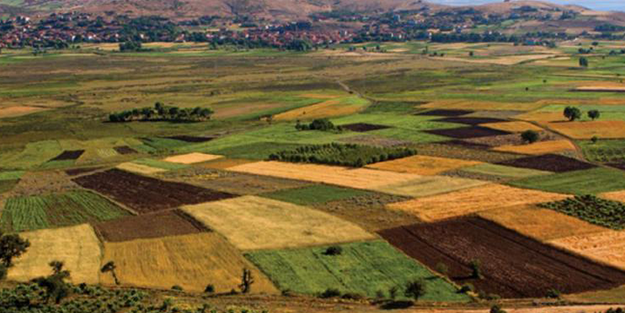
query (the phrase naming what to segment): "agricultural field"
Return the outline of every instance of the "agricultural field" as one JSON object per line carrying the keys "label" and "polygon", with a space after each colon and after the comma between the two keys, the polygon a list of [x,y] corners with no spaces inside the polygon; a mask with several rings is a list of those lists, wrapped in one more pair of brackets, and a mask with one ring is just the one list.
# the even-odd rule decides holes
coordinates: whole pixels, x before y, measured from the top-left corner
{"label": "agricultural field", "polygon": [[117,218],[129,215],[129,213],[110,201],[96,194],[86,191],[71,191],[64,193],[39,196],[11,197],[6,202],[0,218],[0,224],[5,231],[24,231],[65,226],[74,225],[89,222],[98,222]]}
{"label": "agricultural field", "polygon": [[[460,284],[471,283],[479,291],[504,297],[544,297],[551,288],[564,293],[573,293],[599,289],[612,288],[622,285],[625,278],[625,272],[566,253],[480,218],[464,218],[436,223],[420,224],[381,231],[381,236],[415,259],[432,268],[441,262],[448,267],[448,276]],[[480,262],[481,278],[477,278],[471,269],[470,262]],[[532,264],[531,270],[527,268],[526,264]]]}
{"label": "agricultural field", "polygon": [[387,292],[391,287],[404,285],[412,279],[426,279],[427,292],[423,297],[423,301],[450,302],[464,302],[469,300],[468,296],[458,292],[454,286],[396,250],[387,243],[382,241],[371,241],[367,242],[344,244],[339,246],[342,252],[337,255],[331,255],[326,252],[329,246],[323,246],[311,248],[280,250],[270,250],[246,253],[246,257],[254,263],[282,290],[289,290],[294,293],[315,295],[322,293],[329,288],[338,288],[341,293],[351,293],[373,298],[377,292]]}
{"label": "agricultural field", "polygon": [[[223,235],[237,248],[243,250],[276,249],[367,240],[376,237],[361,228],[331,215],[306,207],[280,201],[250,196],[245,196],[238,198],[195,205],[185,206],[183,210],[210,228],[215,230]],[[241,225],[262,225],[262,227],[242,228]]]}
{"label": "agricultural field", "polygon": [[544,176],[540,176],[532,177],[512,182],[510,182],[511,185],[522,188],[536,189],[550,192],[574,194],[595,194],[620,190],[625,189],[625,173],[619,170],[607,168],[593,168],[595,169],[573,171]]}
{"label": "agricultural field", "polygon": [[261,196],[276,200],[294,203],[300,205],[319,205],[333,201],[337,201],[368,195],[370,192],[360,190],[336,187],[327,185],[314,185],[306,187],[293,189],[282,190],[270,193],[266,193]]}
{"label": "agricultural field", "polygon": [[583,196],[578,196],[560,201],[539,204],[540,207],[551,209],[580,219],[593,224],[616,230],[621,230],[625,228],[625,220],[622,219],[625,212],[625,203],[604,199],[591,195],[585,195]]}

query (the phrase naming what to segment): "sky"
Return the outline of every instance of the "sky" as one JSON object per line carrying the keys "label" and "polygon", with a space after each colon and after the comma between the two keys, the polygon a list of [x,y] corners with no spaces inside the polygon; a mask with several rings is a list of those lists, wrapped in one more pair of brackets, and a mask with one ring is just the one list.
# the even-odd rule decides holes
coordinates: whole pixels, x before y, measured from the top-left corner
{"label": "sky", "polygon": [[[597,10],[604,10],[625,11],[625,0],[547,0],[550,2],[561,4],[571,4],[582,5],[582,6]],[[445,4],[454,5],[484,4],[487,3],[500,2],[504,2],[501,0],[429,0],[429,2]]]}

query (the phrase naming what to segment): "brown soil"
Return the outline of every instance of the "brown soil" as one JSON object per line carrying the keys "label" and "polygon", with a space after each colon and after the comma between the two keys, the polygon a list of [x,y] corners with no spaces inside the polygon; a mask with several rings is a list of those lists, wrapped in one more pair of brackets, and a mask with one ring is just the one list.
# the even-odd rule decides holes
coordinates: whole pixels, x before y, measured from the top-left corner
{"label": "brown soil", "polygon": [[[458,283],[471,283],[480,291],[497,294],[506,298],[544,297],[549,289],[554,288],[564,293],[572,293],[617,287],[625,283],[625,272],[564,252],[480,218],[463,218],[430,224],[422,224],[385,230],[380,232],[383,237],[410,256],[431,267],[443,262],[449,269],[449,276]],[[483,279],[473,279],[470,264],[474,260],[480,260]]]}
{"label": "brown soil", "polygon": [[140,239],[157,238],[178,235],[184,235],[202,232],[209,231],[206,227],[189,216],[185,213],[179,210],[159,212],[137,216],[130,216],[114,220],[96,224],[95,229],[105,241],[114,242],[119,242]]}
{"label": "brown soil", "polygon": [[[519,134],[507,134],[505,135],[493,136],[477,138],[464,139],[463,141],[475,144],[479,144],[491,147],[494,147],[508,145],[521,145],[525,143]],[[539,134],[539,142],[555,140],[562,139],[562,137],[556,135],[550,132],[540,131]]]}
{"label": "brown soil", "polygon": [[471,125],[475,126],[476,125],[488,123],[492,123],[503,122],[507,120],[505,120],[496,118],[480,117],[448,117],[446,118],[435,120],[441,122],[454,123]]}
{"label": "brown soil", "polygon": [[63,151],[61,154],[54,158],[49,161],[71,160],[75,160],[79,158],[85,151],[86,150],[72,150],[70,151]]}
{"label": "brown soil", "polygon": [[412,142],[395,139],[378,136],[368,135],[358,135],[350,137],[338,139],[338,141],[353,144],[365,145],[374,146],[384,147],[407,146],[413,143]]}
{"label": "brown soil", "polygon": [[139,153],[135,150],[128,146],[119,146],[113,148],[116,152],[122,155],[134,154]]}
{"label": "brown soil", "polygon": [[363,123],[357,123],[353,124],[341,125],[342,128],[345,129],[356,132],[365,132],[384,129],[391,128],[388,126],[371,124]]}
{"label": "brown soil", "polygon": [[73,181],[85,188],[91,189],[110,197],[119,202],[140,213],[147,213],[174,208],[187,204],[194,204],[225,199],[235,197],[235,195],[228,193],[210,190],[187,184],[181,183],[164,181],[153,178],[137,175],[116,169],[112,169],[107,171],[85,176],[74,178]]}
{"label": "brown soil", "polygon": [[500,162],[498,164],[516,167],[533,169],[560,173],[563,172],[581,170],[590,169],[596,167],[595,165],[584,162],[571,158],[559,155],[551,154],[546,154],[548,155],[533,156]]}
{"label": "brown soil", "polygon": [[422,144],[415,146],[419,155],[424,155],[449,158],[468,160],[472,160],[490,163],[494,163],[519,158],[519,155],[492,151],[482,150],[447,144]]}
{"label": "brown soil", "polygon": [[432,110],[416,114],[416,115],[429,116],[447,116],[452,117],[457,116],[461,116],[473,113],[473,111],[463,110],[454,110],[434,109],[436,110]]}

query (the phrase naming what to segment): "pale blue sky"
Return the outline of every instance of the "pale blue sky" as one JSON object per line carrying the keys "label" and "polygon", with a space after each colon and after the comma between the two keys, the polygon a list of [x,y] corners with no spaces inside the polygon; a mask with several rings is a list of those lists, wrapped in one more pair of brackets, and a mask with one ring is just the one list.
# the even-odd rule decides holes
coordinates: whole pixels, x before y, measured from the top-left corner
{"label": "pale blue sky", "polygon": [[[550,0],[550,2],[561,4],[575,4],[584,6],[592,9],[601,10],[610,10],[625,11],[625,0],[582,0]],[[429,2],[456,5],[481,4],[496,2],[502,2],[502,0],[429,0]]]}

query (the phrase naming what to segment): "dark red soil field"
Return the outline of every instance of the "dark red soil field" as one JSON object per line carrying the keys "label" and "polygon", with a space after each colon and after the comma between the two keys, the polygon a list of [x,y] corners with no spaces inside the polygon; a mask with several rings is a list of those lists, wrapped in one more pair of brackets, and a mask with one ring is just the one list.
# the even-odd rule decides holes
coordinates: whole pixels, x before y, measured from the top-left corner
{"label": "dark red soil field", "polygon": [[608,165],[615,168],[622,170],[625,170],[625,163],[609,163],[611,164],[606,164]]}
{"label": "dark red soil field", "polygon": [[214,191],[191,185],[182,183],[164,181],[153,178],[133,174],[117,169],[110,170],[76,178],[73,181],[85,188],[92,189],[117,201],[124,204],[130,208],[141,214],[175,208],[183,205],[194,204],[225,199],[235,197],[236,195],[224,192]]}
{"label": "dark red soil field", "polygon": [[75,160],[79,158],[84,152],[84,150],[70,150],[68,151],[64,151],[60,154],[54,158],[49,161],[71,160]]}
{"label": "dark red soil field", "polygon": [[473,126],[471,127],[465,127],[449,129],[442,129],[426,130],[427,133],[459,139],[475,138],[482,137],[503,135],[511,133],[506,132],[478,126]]}
{"label": "dark red soil field", "polygon": [[66,174],[70,176],[74,176],[84,174],[98,170],[102,168],[103,167],[91,167],[89,168],[85,168],[69,169],[65,171]]}
{"label": "dark red soil field", "polygon": [[595,165],[564,156],[552,154],[533,156],[504,161],[497,164],[522,168],[537,169],[535,170],[549,171],[558,173],[570,171],[590,169],[596,167]]}
{"label": "dark red soil field", "polygon": [[134,154],[138,153],[136,150],[128,146],[119,146],[113,148],[116,152],[122,155]]}
{"label": "dark red soil field", "polygon": [[452,110],[436,109],[438,110],[434,110],[423,112],[422,112],[415,115],[430,116],[449,116],[447,117],[460,116],[465,115],[473,113],[473,111],[463,110]]}
{"label": "dark red soil field", "polygon": [[476,125],[488,123],[504,122],[507,120],[502,119],[482,117],[446,117],[448,118],[438,119],[434,121],[453,123],[472,125]]}
{"label": "dark red soil field", "polygon": [[183,235],[209,231],[206,227],[183,212],[179,210],[170,210],[137,216],[130,216],[97,224],[96,223],[95,228],[105,241],[116,242],[127,241],[137,239],[156,238],[168,236]]}
{"label": "dark red soil field", "polygon": [[365,132],[389,128],[388,126],[371,124],[363,123],[355,123],[353,124],[341,125],[342,128],[345,129],[356,132]]}
{"label": "dark red soil field", "polygon": [[178,136],[172,136],[166,137],[164,138],[171,139],[193,143],[199,143],[206,142],[216,139],[213,137],[203,137],[191,136],[182,135]]}
{"label": "dark red soil field", "polygon": [[457,146],[473,149],[479,149],[488,150],[492,148],[491,146],[485,144],[477,143],[461,140],[452,140],[448,141],[442,142],[442,144]]}
{"label": "dark red soil field", "polygon": [[[544,297],[551,288],[566,294],[617,287],[625,283],[625,272],[583,258],[549,246],[483,219],[473,217],[445,221],[437,223],[419,224],[380,231],[379,234],[396,247],[433,269],[441,263],[448,267],[448,275],[459,284],[472,283],[478,291],[510,298]],[[474,260],[479,260],[483,279],[475,279],[471,277],[472,273],[470,263]]]}

